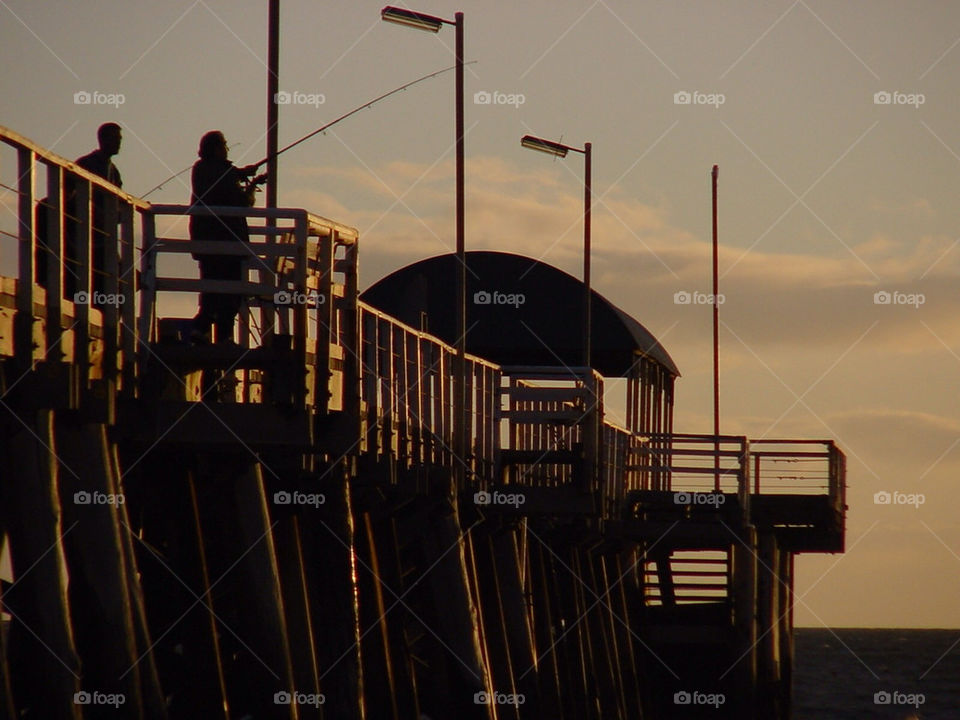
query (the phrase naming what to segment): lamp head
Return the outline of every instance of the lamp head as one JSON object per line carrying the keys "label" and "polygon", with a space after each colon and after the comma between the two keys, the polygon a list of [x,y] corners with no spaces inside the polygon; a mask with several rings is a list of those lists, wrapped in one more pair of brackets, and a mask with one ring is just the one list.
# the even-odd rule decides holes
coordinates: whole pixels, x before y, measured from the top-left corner
{"label": "lamp head", "polygon": [[539,138],[529,135],[525,135],[521,140],[521,145],[526,148],[539,151],[557,157],[564,158],[570,148],[562,144]]}
{"label": "lamp head", "polygon": [[391,6],[385,6],[381,12],[381,18],[386,21],[432,32],[438,32],[445,21],[441,18],[410,10]]}

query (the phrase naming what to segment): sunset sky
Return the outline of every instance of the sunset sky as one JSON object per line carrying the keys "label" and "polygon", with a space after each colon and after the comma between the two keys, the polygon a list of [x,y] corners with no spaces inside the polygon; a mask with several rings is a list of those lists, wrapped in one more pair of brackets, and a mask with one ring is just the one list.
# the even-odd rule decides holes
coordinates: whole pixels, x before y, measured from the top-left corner
{"label": "sunset sky", "polygon": [[[960,628],[960,487],[960,197],[960,6],[953,2],[779,0],[775,2],[461,1],[460,5],[424,0],[412,9],[448,17],[465,12],[467,72],[466,246],[529,254],[579,277],[581,264],[582,157],[557,160],[521,149],[520,136],[530,133],[576,145],[593,142],[595,289],[650,328],[679,365],[675,428],[682,433],[711,431],[711,315],[709,306],[675,304],[675,292],[710,291],[710,167],[720,166],[722,430],[754,437],[834,438],[848,455],[849,511],[846,555],[798,557],[797,625]],[[207,129],[223,129],[238,165],[260,160],[265,150],[266,3],[249,0],[106,0],[95,2],[0,0],[0,123],[72,160],[94,149],[96,126],[110,120],[123,125],[124,147],[116,160],[127,191],[139,196],[195,160],[198,140]],[[447,73],[379,103],[281,157],[280,205],[303,207],[359,229],[363,288],[404,264],[454,250],[453,73]],[[453,64],[453,29],[434,35],[383,23],[378,2],[283,1],[280,88],[302,101],[280,107],[281,146],[402,83]],[[188,173],[149,196],[152,201],[181,203],[189,200]],[[878,490],[924,494],[920,507],[873,504]],[[16,241],[0,238],[0,270],[11,275]],[[1,180],[10,184],[12,153],[0,155]],[[0,229],[11,231],[14,217],[0,210]],[[16,207],[12,194],[3,192],[3,208]]]}

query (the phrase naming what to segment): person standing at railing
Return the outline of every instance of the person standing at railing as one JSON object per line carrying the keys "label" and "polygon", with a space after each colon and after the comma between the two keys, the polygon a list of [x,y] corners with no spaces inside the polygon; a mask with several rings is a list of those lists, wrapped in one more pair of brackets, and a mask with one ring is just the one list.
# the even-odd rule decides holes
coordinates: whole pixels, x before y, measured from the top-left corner
{"label": "person standing at railing", "polygon": [[[118,188],[122,188],[122,176],[111,159],[119,153],[122,142],[122,128],[117,123],[109,122],[101,125],[97,130],[98,148],[74,161],[78,166],[108,181]],[[116,198],[100,188],[93,188],[93,210],[91,219],[93,238],[90,260],[93,266],[93,301],[103,296],[105,278],[107,239],[111,233],[107,225],[108,203],[116,204]],[[65,213],[65,252],[64,295],[69,299],[74,299],[78,289],[79,267],[78,222],[76,197],[78,178],[68,174],[64,179]],[[48,245],[47,219],[48,199],[44,198],[38,202],[36,220],[38,247],[36,262],[36,277],[39,284],[45,287],[47,279],[48,255],[51,251]]]}
{"label": "person standing at railing", "polygon": [[[237,167],[228,160],[228,145],[222,131],[210,131],[201,138],[198,154],[200,158],[194,165],[192,171],[192,208],[221,207],[251,207],[254,203],[256,186],[261,178],[248,179],[255,173],[257,166]],[[234,321],[241,305],[241,295],[205,292],[200,295],[199,311],[195,318],[191,338],[194,343],[209,343],[211,326],[215,327],[217,343],[232,342]],[[192,241],[249,242],[249,231],[246,218],[241,216],[192,215],[190,219],[190,235]],[[239,281],[243,279],[243,257],[234,255],[214,255],[194,254],[195,259],[199,260],[201,280],[226,280]]]}
{"label": "person standing at railing", "polygon": [[[107,226],[108,210],[113,210],[112,217],[117,218],[116,209],[117,199],[102,189],[95,188],[93,192],[93,211],[92,216],[93,236],[91,260],[93,264],[93,300],[95,305],[98,297],[103,295],[105,283],[107,240],[112,234]],[[110,122],[100,125],[97,135],[99,148],[76,160],[76,164],[86,170],[101,177],[122,189],[122,178],[112,158],[119,153],[122,142],[122,129],[117,123]],[[117,253],[115,242],[110,251]],[[115,207],[109,209],[109,203]]]}

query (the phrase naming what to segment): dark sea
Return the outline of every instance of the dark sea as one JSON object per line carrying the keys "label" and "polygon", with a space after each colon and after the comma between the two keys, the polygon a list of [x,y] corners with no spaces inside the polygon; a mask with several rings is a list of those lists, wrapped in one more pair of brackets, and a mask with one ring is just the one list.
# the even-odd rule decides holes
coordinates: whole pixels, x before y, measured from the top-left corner
{"label": "dark sea", "polygon": [[960,720],[960,630],[834,629],[800,629],[795,633],[794,720]]}

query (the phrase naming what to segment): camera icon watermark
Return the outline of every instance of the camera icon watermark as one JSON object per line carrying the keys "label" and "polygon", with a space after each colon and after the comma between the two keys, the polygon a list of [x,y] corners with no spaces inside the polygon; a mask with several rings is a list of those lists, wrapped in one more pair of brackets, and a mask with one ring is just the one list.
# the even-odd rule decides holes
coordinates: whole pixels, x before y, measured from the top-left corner
{"label": "camera icon watermark", "polygon": [[896,690],[892,691],[879,691],[874,694],[874,703],[877,705],[887,705],[910,706],[917,708],[924,704],[926,699],[924,693],[906,693]]}
{"label": "camera icon watermark", "polygon": [[906,293],[899,291],[888,291],[882,290],[874,293],[873,298],[874,305],[883,305],[910,306],[916,309],[925,304],[926,300],[925,295],[921,293]]}
{"label": "camera icon watermark", "polygon": [[474,694],[473,698],[474,704],[481,705],[507,705],[517,706],[525,704],[525,695],[520,693],[507,693],[481,691]]}
{"label": "camera icon watermark", "polygon": [[673,98],[674,105],[705,105],[712,106],[717,109],[726,102],[726,98],[724,94],[720,93],[705,93],[698,91],[689,91],[684,90],[674,93]]}
{"label": "camera icon watermark", "polygon": [[521,293],[506,293],[496,290],[490,291],[482,290],[474,293],[473,298],[474,305],[507,305],[518,308],[526,302],[525,294]]}
{"label": "camera icon watermark", "polygon": [[275,305],[284,306],[289,306],[304,305],[310,308],[316,308],[326,303],[326,299],[325,295],[312,290],[308,292],[288,291],[277,291],[272,298]]}
{"label": "camera icon watermark", "polygon": [[74,294],[73,299],[74,304],[86,305],[94,307],[109,306],[121,307],[126,300],[125,294],[120,293],[115,294],[96,291],[92,292],[82,291]]}
{"label": "camera icon watermark", "polygon": [[725,294],[719,293],[715,296],[711,293],[705,293],[697,291],[688,291],[682,290],[674,293],[673,300],[674,304],[681,305],[713,305],[722,306],[725,302]]}
{"label": "camera icon watermark", "polygon": [[919,493],[907,493],[896,491],[879,491],[874,494],[873,499],[875,505],[907,505],[912,506],[917,509],[926,502],[925,494]]}
{"label": "camera icon watermark", "polygon": [[710,505],[718,507],[724,504],[726,500],[726,496],[722,493],[710,492],[686,492],[680,491],[674,493],[674,503],[677,505]]}
{"label": "camera icon watermark", "polygon": [[74,493],[73,500],[75,505],[115,505],[117,506],[125,504],[125,498],[123,494],[119,494],[103,493],[99,491],[92,492],[83,490]]}
{"label": "camera icon watermark", "polygon": [[672,698],[675,705],[694,705],[711,706],[718,708],[725,703],[726,699],[724,693],[705,693],[697,691],[685,691],[677,691]]}
{"label": "camera icon watermark", "polygon": [[321,93],[306,93],[299,91],[280,91],[274,94],[274,103],[277,105],[304,105],[316,108],[325,103],[325,95]]}
{"label": "camera icon watermark", "polygon": [[125,104],[125,95],[121,93],[106,93],[99,91],[91,91],[81,90],[73,93],[73,101],[75,105],[113,106],[115,109],[121,105]]}
{"label": "camera icon watermark", "polygon": [[524,495],[520,493],[506,493],[498,491],[489,492],[487,491],[474,492],[474,503],[479,506],[510,506],[518,508],[525,503],[526,499]]}
{"label": "camera icon watermark", "polygon": [[879,91],[874,93],[873,98],[874,105],[906,105],[911,106],[917,109],[924,104],[926,99],[924,94],[920,93],[905,93],[898,91]]}
{"label": "camera icon watermark", "polygon": [[473,97],[474,104],[479,105],[506,105],[513,106],[515,109],[524,104],[526,100],[525,95],[521,93],[505,93],[498,91],[487,91],[483,90],[475,93]]}
{"label": "camera icon watermark", "polygon": [[292,692],[283,690],[274,693],[273,701],[275,705],[291,705],[319,707],[325,703],[325,695],[321,693],[306,693],[295,691]]}
{"label": "camera icon watermark", "polygon": [[125,704],[126,700],[124,693],[105,693],[97,691],[80,691],[73,694],[73,704],[78,705],[111,706],[116,709]]}
{"label": "camera icon watermark", "polygon": [[321,493],[305,493],[297,491],[276,491],[273,496],[273,504],[278,505],[307,506],[316,508],[325,503],[325,495]]}

